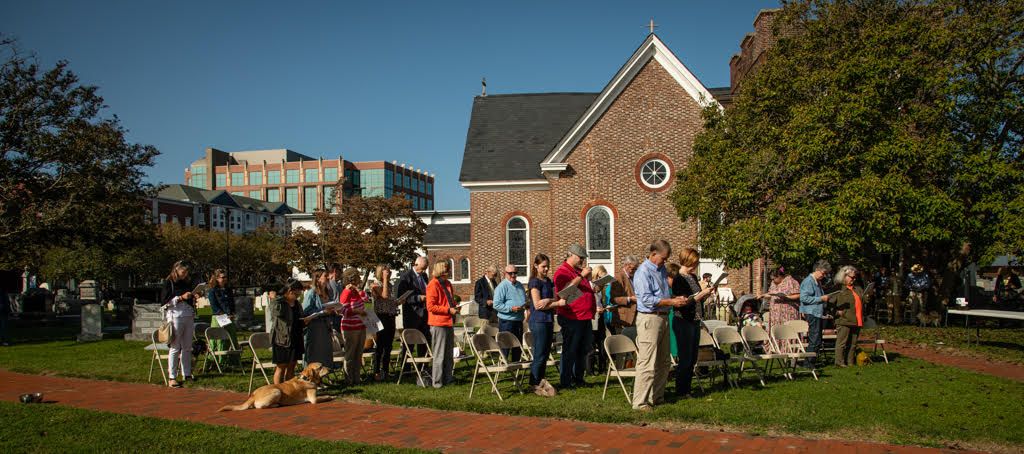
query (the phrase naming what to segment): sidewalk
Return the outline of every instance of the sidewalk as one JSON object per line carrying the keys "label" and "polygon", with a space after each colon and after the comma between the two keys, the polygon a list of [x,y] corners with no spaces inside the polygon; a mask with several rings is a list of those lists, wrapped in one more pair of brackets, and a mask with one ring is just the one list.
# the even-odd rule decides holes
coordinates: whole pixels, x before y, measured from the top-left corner
{"label": "sidewalk", "polygon": [[952,451],[871,443],[765,437],[702,431],[671,432],[637,426],[592,423],[544,418],[479,414],[341,402],[331,402],[315,406],[307,404],[275,409],[217,413],[219,406],[242,403],[247,397],[239,393],[194,389],[168,389],[161,386],[21,374],[0,370],[0,400],[15,401],[22,393],[43,392],[45,400],[78,408],[235,427],[252,430],[266,430],[305,437],[457,452],[601,452],[605,453],[677,451],[681,452],[794,453],[814,452],[845,453],[932,453]]}
{"label": "sidewalk", "polygon": [[904,342],[894,342],[887,344],[887,351],[930,362],[935,364],[953,367],[1017,381],[1024,381],[1024,366],[1005,362],[994,362],[979,357],[945,353],[929,348],[923,348]]}

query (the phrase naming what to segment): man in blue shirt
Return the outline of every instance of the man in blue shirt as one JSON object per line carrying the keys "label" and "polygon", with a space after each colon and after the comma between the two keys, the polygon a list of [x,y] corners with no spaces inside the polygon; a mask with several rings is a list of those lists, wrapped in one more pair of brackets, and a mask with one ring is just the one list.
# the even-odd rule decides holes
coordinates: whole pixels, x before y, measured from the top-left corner
{"label": "man in blue shirt", "polygon": [[[822,344],[822,320],[824,305],[830,299],[823,291],[820,284],[831,270],[831,265],[826,261],[820,260],[815,263],[813,271],[802,282],[800,286],[800,306],[799,311],[803,314],[809,326],[807,352],[819,352]],[[807,367],[813,366],[813,360],[807,360]]]}
{"label": "man in blue shirt", "polygon": [[[517,271],[514,265],[508,264],[504,270],[504,280],[494,289],[493,308],[497,313],[500,332],[511,332],[517,339],[522,340],[524,315],[526,308],[526,293],[522,284],[517,281]],[[510,362],[518,362],[521,358],[521,348],[502,349],[502,352]]]}
{"label": "man in blue shirt", "polygon": [[659,240],[651,244],[648,257],[636,270],[632,282],[637,299],[636,340],[638,350],[636,366],[637,375],[635,379],[632,407],[634,410],[651,411],[654,405],[664,402],[665,389],[671,365],[668,320],[668,312],[671,307],[679,307],[687,303],[685,297],[672,298],[667,280],[667,272],[664,265],[671,253],[671,247],[667,241]]}

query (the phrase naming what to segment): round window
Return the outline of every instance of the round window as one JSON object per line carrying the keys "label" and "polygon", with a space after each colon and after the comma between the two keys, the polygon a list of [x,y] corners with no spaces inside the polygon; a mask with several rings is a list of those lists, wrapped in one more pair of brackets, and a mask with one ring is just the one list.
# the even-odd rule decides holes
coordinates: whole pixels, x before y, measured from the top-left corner
{"label": "round window", "polygon": [[641,166],[640,173],[640,177],[644,185],[652,189],[657,189],[666,185],[669,180],[669,167],[667,163],[660,159],[650,159]]}

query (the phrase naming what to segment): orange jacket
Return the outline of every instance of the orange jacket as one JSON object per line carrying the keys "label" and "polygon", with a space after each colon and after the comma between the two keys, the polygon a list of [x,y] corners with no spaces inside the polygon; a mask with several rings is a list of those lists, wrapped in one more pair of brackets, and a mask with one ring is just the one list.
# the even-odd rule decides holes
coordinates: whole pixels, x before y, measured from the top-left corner
{"label": "orange jacket", "polygon": [[[448,309],[454,306],[453,302],[448,300],[447,294],[452,292],[452,286],[449,280],[445,280],[443,284],[436,278],[430,281],[426,288],[426,306],[428,313],[428,326],[453,326],[453,318]],[[442,287],[442,285],[447,289],[447,293]]]}

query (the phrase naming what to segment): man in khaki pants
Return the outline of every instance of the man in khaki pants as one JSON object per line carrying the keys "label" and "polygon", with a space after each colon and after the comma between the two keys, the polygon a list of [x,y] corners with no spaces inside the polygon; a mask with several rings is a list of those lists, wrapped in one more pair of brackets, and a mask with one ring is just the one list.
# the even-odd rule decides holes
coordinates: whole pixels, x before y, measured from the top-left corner
{"label": "man in khaki pants", "polygon": [[664,265],[671,253],[671,248],[668,242],[661,239],[651,244],[648,258],[637,269],[632,282],[637,299],[637,317],[636,321],[638,354],[632,406],[634,410],[649,411],[656,405],[664,401],[665,388],[671,364],[670,355],[670,342],[668,322],[668,311],[670,307],[677,307],[685,304],[685,297],[671,298],[670,289],[667,280],[667,272]]}

